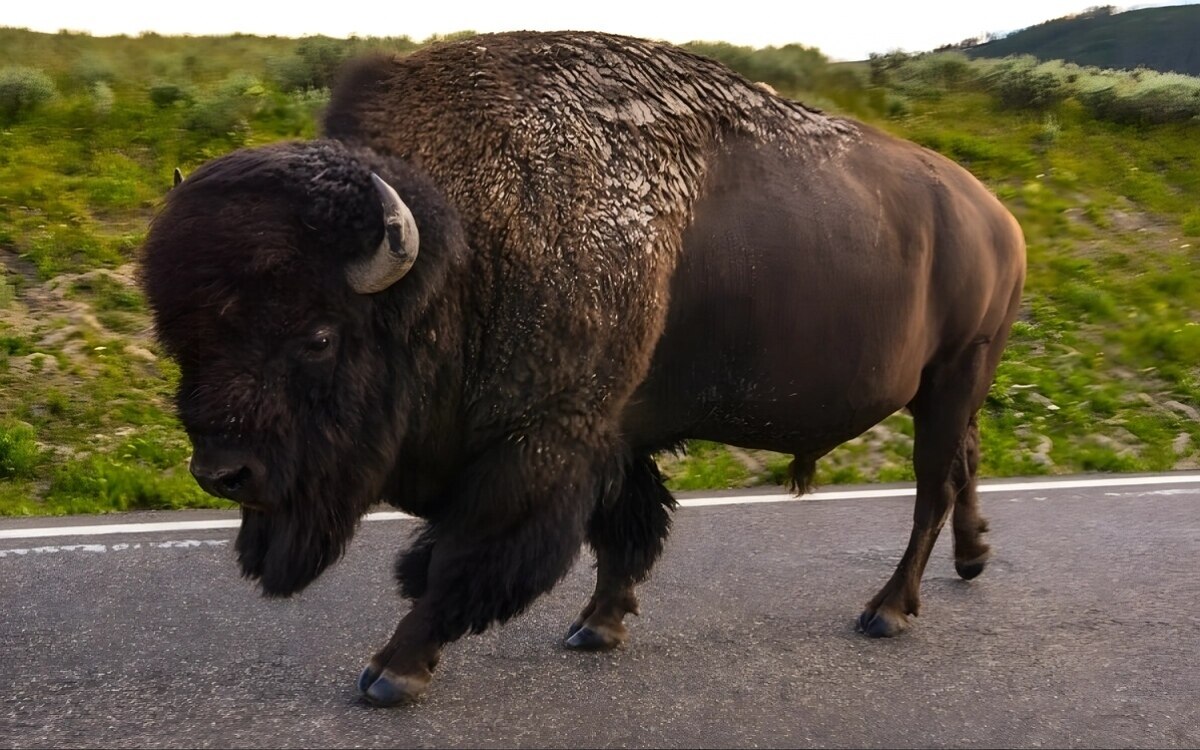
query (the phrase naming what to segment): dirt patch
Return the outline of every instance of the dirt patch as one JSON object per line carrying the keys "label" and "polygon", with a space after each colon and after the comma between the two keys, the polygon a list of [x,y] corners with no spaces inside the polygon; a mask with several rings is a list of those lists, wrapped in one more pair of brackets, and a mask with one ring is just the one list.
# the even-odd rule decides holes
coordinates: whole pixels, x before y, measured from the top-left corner
{"label": "dirt patch", "polygon": [[72,290],[77,284],[103,278],[131,289],[137,288],[136,269],[133,263],[113,269],[97,269],[80,273],[64,274],[41,283],[32,264],[11,252],[1,252],[0,261],[8,271],[21,277],[23,281],[13,300],[4,311],[4,321],[13,332],[34,342],[38,352],[10,360],[10,366],[18,373],[25,374],[42,371],[48,361],[54,361],[54,354],[64,356],[72,363],[88,368],[90,361],[88,339],[122,340],[132,355],[145,361],[153,361],[157,358],[148,348],[152,339],[148,320],[134,333],[117,333],[105,327],[88,301],[71,297]]}

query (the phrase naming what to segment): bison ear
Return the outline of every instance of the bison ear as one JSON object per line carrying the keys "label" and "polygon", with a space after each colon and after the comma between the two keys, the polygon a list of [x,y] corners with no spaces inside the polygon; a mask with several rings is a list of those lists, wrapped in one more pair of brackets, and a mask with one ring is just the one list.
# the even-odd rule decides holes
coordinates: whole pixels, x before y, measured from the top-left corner
{"label": "bison ear", "polygon": [[182,183],[184,179],[183,175],[180,169],[176,167],[173,173],[173,183],[172,188],[176,187]]}
{"label": "bison ear", "polygon": [[416,259],[419,247],[419,233],[412,213],[393,188],[372,172],[371,180],[382,203],[384,220],[384,235],[381,243],[371,256],[348,266],[345,277],[356,293],[367,294],[379,292],[389,287],[409,271]]}

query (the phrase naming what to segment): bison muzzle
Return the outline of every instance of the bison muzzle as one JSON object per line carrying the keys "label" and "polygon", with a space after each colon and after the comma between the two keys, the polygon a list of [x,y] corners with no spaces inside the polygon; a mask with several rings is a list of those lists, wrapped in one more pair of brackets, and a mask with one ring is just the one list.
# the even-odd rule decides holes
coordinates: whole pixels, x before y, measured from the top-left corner
{"label": "bison muzzle", "polygon": [[346,70],[325,117],[325,138],[239,151],[207,163],[171,191],[146,240],[143,279],[161,342],[179,364],[178,411],[195,449],[191,469],[204,490],[242,503],[243,522],[235,544],[242,571],[273,597],[299,592],[342,554],[365,511],[381,498],[427,521],[395,565],[397,580],[412,605],[361,675],[359,688],[377,706],[411,701],[425,691],[445,644],[515,616],[563,578],[586,540],[598,560],[596,591],[567,632],[569,648],[611,648],[626,640],[625,616],[639,610],[634,591],[662,552],[674,506],[652,457],[693,437],[791,454],[794,486],[804,491],[819,457],[904,407],[914,417],[917,494],[912,536],[894,574],[858,617],[867,636],[894,636],[918,613],[920,579],[939,531],[952,515],[956,566],[964,579],[980,574],[989,553],[974,486],[979,454],[977,418],[1018,310],[1025,271],[1023,235],[1009,212],[965,170],[927,150],[777,96],[712,61],[663,44],[590,33],[509,33],[433,45],[409,56],[361,60]]}

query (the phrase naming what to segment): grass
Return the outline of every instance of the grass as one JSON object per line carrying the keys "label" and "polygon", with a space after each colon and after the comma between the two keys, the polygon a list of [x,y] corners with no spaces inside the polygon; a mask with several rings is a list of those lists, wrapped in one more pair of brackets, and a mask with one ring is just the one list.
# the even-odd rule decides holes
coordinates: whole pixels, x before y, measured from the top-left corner
{"label": "grass", "polygon": [[[99,39],[77,34],[44,35],[0,28],[0,68],[18,65],[45,71],[57,94],[22,111],[0,129],[0,429],[0,514],[47,514],[229,505],[202,495],[186,471],[189,446],[173,412],[172,395],[179,372],[154,344],[145,302],[133,281],[137,250],[178,165],[184,172],[237,147],[315,135],[316,116],[329,94],[320,85],[332,59],[371,45],[403,49],[407,40],[357,40],[344,49],[331,42],[248,37]],[[1200,186],[1200,122],[1142,125],[1107,122],[1070,95],[1043,110],[1009,110],[977,82],[981,77],[953,60],[934,60],[899,84],[870,84],[868,65],[828,66],[802,50],[784,48],[755,63],[752,50],[715,46],[713,51],[766,76],[782,92],[864,120],[953,157],[988,184],[1021,221],[1030,249],[1025,306],[980,419],[983,436],[982,474],[992,476],[1195,468],[1200,425],[1188,412],[1200,405]],[[682,490],[784,483],[791,457],[694,441],[685,455],[661,460],[671,487]],[[820,461],[818,484],[911,480],[913,420],[899,413]]]}
{"label": "grass", "polygon": [[709,441],[696,440],[690,442],[684,455],[674,463],[660,459],[660,463],[665,464],[666,474],[673,489],[680,490],[698,490],[719,487],[744,486],[758,479],[749,467],[723,446]]}

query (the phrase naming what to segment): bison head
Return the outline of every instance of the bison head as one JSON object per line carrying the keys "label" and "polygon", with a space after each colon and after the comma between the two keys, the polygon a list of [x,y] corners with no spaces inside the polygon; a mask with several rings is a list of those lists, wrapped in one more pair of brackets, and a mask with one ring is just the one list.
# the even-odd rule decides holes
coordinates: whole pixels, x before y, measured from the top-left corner
{"label": "bison head", "polygon": [[417,221],[403,199],[376,171],[395,180],[407,168],[332,142],[318,141],[239,151],[205,165],[169,193],[165,207],[153,224],[144,249],[143,280],[161,342],[180,365],[177,408],[194,448],[191,470],[205,491],[239,502],[244,516],[236,547],[244,575],[260,580],[265,594],[286,595],[299,591],[341,555],[363,513],[379,496],[397,455],[405,418],[397,388],[404,382],[406,357],[400,329],[420,296],[405,289],[418,249]]}

